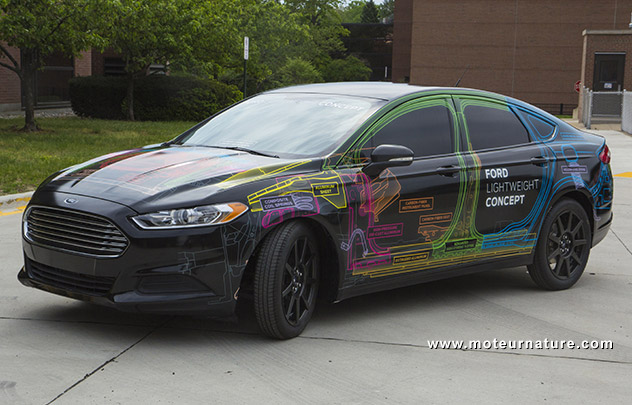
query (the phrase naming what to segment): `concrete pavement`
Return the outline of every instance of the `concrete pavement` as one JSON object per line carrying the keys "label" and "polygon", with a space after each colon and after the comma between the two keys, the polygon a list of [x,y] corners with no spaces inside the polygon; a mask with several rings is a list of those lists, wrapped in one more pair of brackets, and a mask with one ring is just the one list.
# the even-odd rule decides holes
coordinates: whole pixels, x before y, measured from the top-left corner
{"label": "concrete pavement", "polygon": [[[551,293],[537,289],[523,268],[503,269],[356,298],[334,305],[319,305],[315,317],[301,337],[280,343],[258,335],[252,313],[247,313],[237,325],[190,318],[125,314],[20,286],[15,276],[22,265],[19,214],[0,216],[0,404],[174,403],[403,403],[486,402],[627,403],[632,395],[632,190],[632,138],[615,131],[596,131],[606,137],[613,156],[612,165],[615,176],[615,218],[612,229],[603,242],[593,249],[585,274],[573,289]],[[613,340],[613,350],[431,350],[427,340],[491,340],[495,338],[509,340]]]}
{"label": "concrete pavement", "polygon": [[6,216],[16,214],[21,214],[24,210],[29,202],[33,192],[28,192],[26,193],[17,194],[9,195],[0,195],[0,216]]}

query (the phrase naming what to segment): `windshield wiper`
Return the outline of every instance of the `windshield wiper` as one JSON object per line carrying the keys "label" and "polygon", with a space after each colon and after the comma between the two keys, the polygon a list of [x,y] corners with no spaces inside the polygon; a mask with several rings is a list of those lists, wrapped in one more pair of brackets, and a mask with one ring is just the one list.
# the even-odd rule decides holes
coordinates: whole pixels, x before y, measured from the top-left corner
{"label": "windshield wiper", "polygon": [[250,154],[262,156],[274,158],[280,158],[279,156],[262,152],[254,150],[247,148],[236,146],[210,146],[208,147],[226,149],[240,151],[250,153]]}

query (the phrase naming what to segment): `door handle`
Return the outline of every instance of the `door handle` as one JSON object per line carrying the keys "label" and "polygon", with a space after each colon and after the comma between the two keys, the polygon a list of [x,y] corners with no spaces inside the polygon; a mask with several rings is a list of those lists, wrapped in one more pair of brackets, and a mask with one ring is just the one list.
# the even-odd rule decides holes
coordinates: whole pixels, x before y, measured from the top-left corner
{"label": "door handle", "polygon": [[534,157],[530,159],[531,164],[539,166],[542,166],[548,163],[549,162],[548,158],[541,156],[537,156],[539,157]]}
{"label": "door handle", "polygon": [[443,166],[439,167],[436,169],[436,173],[445,176],[452,176],[461,169],[460,168],[459,166],[452,165],[448,165],[450,166]]}

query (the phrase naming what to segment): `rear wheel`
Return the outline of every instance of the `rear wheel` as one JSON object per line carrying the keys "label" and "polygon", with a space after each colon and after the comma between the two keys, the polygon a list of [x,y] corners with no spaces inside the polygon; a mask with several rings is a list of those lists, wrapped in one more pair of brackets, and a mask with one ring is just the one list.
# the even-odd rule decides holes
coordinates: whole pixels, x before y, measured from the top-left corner
{"label": "rear wheel", "polygon": [[312,232],[306,224],[295,221],[279,226],[263,241],[255,266],[254,292],[255,312],[260,329],[265,335],[280,339],[287,339],[297,336],[304,330],[314,311],[319,283],[319,264],[318,245]]}
{"label": "rear wheel", "polygon": [[560,290],[569,288],[575,284],[582,275],[588,260],[592,239],[589,218],[581,205],[573,199],[563,199],[552,208],[545,219],[537,245],[533,264],[528,266],[529,274],[537,285],[547,290]]}

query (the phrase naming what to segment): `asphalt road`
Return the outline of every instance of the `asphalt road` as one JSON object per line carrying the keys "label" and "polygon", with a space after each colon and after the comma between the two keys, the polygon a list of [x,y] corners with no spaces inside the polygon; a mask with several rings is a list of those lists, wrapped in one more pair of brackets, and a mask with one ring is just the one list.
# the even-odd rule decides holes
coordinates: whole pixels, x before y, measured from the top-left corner
{"label": "asphalt road", "polygon": [[[259,336],[252,314],[235,324],[180,317],[130,315],[23,287],[15,277],[22,264],[19,215],[0,216],[0,404],[175,403],[384,403],[505,402],[628,403],[632,394],[632,138],[614,131],[598,131],[607,138],[613,155],[612,165],[614,174],[628,173],[631,177],[615,176],[615,219],[610,233],[602,243],[593,249],[585,274],[574,288],[557,293],[537,290],[524,268],[503,269],[356,298],[333,305],[319,305],[317,314],[301,337],[283,343]],[[494,340],[611,340],[615,348],[595,350],[435,350],[428,348],[428,340]]]}

